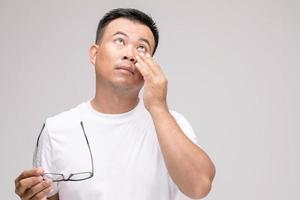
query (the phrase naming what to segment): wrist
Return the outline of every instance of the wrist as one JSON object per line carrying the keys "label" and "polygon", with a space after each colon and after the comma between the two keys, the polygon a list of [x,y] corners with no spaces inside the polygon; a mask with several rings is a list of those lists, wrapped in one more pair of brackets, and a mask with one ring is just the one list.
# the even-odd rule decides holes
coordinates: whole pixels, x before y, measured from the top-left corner
{"label": "wrist", "polygon": [[163,105],[159,105],[150,107],[148,110],[150,114],[152,117],[160,115],[169,114],[169,110],[167,105],[165,104]]}

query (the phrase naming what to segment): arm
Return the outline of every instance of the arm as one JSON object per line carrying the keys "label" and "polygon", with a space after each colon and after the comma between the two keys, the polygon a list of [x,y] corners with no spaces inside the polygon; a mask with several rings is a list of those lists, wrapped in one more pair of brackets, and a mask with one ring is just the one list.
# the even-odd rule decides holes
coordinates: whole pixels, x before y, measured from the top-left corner
{"label": "arm", "polygon": [[202,198],[208,194],[211,188],[211,184],[215,174],[215,169],[213,164],[205,152],[201,149],[188,138],[183,132],[171,114],[165,108],[160,110],[152,111],[151,115],[154,122],[159,142],[164,158],[167,168],[171,177],[183,193],[192,198]]}
{"label": "arm", "polygon": [[172,179],[183,193],[192,198],[201,198],[207,195],[211,188],[211,184],[215,174],[215,168],[212,162],[209,158],[206,153],[190,140],[187,138],[177,123],[168,110],[166,99],[167,93],[167,81],[163,73],[158,64],[154,62],[153,58],[149,55],[140,54],[137,57],[137,61],[135,65],[142,75],[144,79],[144,103],[146,108],[152,117],[156,130],[159,142],[166,165],[167,168]]}

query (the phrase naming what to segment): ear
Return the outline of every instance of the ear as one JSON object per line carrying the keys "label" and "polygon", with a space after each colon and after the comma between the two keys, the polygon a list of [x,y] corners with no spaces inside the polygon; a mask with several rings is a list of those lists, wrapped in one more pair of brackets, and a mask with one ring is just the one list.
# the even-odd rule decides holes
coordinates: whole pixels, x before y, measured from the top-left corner
{"label": "ear", "polygon": [[94,44],[90,47],[89,52],[89,57],[90,61],[94,66],[96,62],[96,60],[97,54],[99,45],[95,44]]}

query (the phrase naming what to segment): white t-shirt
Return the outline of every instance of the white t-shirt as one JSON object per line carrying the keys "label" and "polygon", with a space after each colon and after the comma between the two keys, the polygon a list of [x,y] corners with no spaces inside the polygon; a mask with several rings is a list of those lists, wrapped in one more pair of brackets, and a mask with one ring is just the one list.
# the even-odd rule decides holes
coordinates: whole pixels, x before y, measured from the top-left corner
{"label": "white t-shirt", "polygon": [[[144,106],[143,101],[140,100],[139,104],[132,110],[128,112],[119,114],[106,114],[95,111],[91,106],[90,101],[85,102],[70,110],[47,119],[45,127],[39,138],[39,144],[34,165],[43,167],[45,172],[58,173],[63,173],[66,177],[72,173],[84,172],[92,170],[92,166],[90,154],[80,123],[82,121],[90,145],[94,163],[94,176],[89,179],[81,181],[70,181],[53,183],[53,189],[49,194],[50,197],[59,191],[60,200],[173,200],[177,199],[179,190],[169,175],[163,159],[152,118]],[[177,112],[170,111],[187,137],[197,144],[195,135],[187,120]]]}

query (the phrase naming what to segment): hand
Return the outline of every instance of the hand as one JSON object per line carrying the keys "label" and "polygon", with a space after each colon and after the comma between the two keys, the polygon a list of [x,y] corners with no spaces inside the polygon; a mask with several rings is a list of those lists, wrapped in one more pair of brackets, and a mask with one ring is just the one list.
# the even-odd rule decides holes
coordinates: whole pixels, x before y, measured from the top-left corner
{"label": "hand", "polygon": [[15,193],[23,200],[45,200],[47,199],[47,195],[51,190],[51,181],[49,180],[43,180],[43,169],[39,168],[35,168],[27,171],[24,171],[16,178],[15,183]]}
{"label": "hand", "polygon": [[135,64],[136,67],[142,75],[144,79],[144,103],[146,108],[150,113],[154,111],[158,111],[158,112],[162,109],[167,109],[167,80],[159,65],[157,64],[149,54],[140,53],[140,54],[136,56],[137,60]]}

